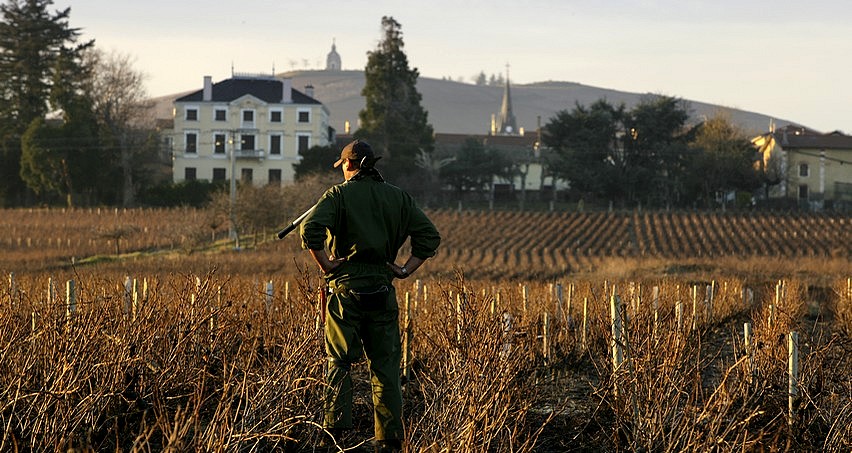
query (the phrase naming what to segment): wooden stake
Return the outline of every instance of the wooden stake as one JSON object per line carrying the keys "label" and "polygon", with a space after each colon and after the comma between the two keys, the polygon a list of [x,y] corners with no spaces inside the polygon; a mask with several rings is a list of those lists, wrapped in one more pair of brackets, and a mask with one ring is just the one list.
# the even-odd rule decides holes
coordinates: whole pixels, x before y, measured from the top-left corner
{"label": "wooden stake", "polygon": [[745,322],[743,326],[744,336],[744,340],[745,352],[747,356],[747,367],[748,383],[751,384],[753,383],[753,375],[754,371],[753,360],[752,334],[751,329],[751,325],[749,322]]}
{"label": "wooden stake", "polygon": [[623,345],[622,341],[623,337],[622,326],[622,320],[620,315],[621,309],[621,301],[617,294],[613,294],[610,301],[612,342],[611,343],[613,368],[614,372],[618,371],[623,362]]}
{"label": "wooden stake", "polygon": [[49,277],[48,281],[47,298],[47,302],[50,307],[55,303],[56,299],[56,295],[55,284],[53,278]]}
{"label": "wooden stake", "polygon": [[789,333],[788,340],[789,351],[788,352],[789,378],[789,384],[788,389],[789,397],[788,401],[789,405],[789,416],[788,421],[790,425],[794,424],[796,416],[796,402],[798,398],[798,383],[799,361],[798,338],[798,332],[793,331]]}
{"label": "wooden stake", "polygon": [[404,317],[404,332],[403,355],[403,375],[407,383],[410,377],[410,365],[411,367],[410,359],[411,355],[410,348],[412,331],[411,320],[411,300],[409,292],[406,290],[405,297],[404,308],[405,312]]}
{"label": "wooden stake", "polygon": [[124,283],[123,306],[123,314],[125,318],[129,318],[131,312],[132,296],[132,278],[126,275]]}
{"label": "wooden stake", "polygon": [[16,299],[17,289],[15,277],[15,273],[10,271],[9,276],[9,285],[10,303],[14,303],[15,297]]}
{"label": "wooden stake", "polygon": [[132,321],[136,321],[139,308],[139,300],[138,283],[137,279],[134,278],[132,282],[132,304],[131,317]]}
{"label": "wooden stake", "polygon": [[[563,322],[566,318],[564,314],[562,305],[563,301],[563,288],[561,284],[556,284],[555,289],[555,315],[557,320],[557,324],[565,324]],[[570,290],[569,292],[569,305],[570,303]]]}
{"label": "wooden stake", "polygon": [[692,330],[695,331],[697,330],[697,292],[698,288],[697,285],[693,285],[692,290],[692,297],[693,301],[692,310]]}
{"label": "wooden stake", "polygon": [[504,360],[511,353],[513,337],[513,325],[514,321],[512,315],[507,311],[502,314],[503,346],[501,352],[501,356]]}
{"label": "wooden stake", "polygon": [[543,323],[542,342],[542,346],[543,356],[546,363],[549,359],[549,345],[550,347],[549,338],[549,332],[550,328],[549,323],[549,316],[547,312],[543,312]]}
{"label": "wooden stake", "polygon": [[652,289],[652,296],[653,318],[653,327],[652,334],[655,339],[658,334],[659,308],[659,287],[655,285]]}
{"label": "wooden stake", "polygon": [[582,333],[582,348],[585,350],[587,347],[588,322],[588,297],[584,297],[583,310]]}
{"label": "wooden stake", "polygon": [[75,284],[73,280],[68,280],[66,283],[66,320],[70,321],[73,314],[77,311],[76,302],[76,297]]}
{"label": "wooden stake", "polygon": [[[705,291],[705,323],[709,323],[712,322],[713,316],[713,307],[714,289],[713,285],[707,285]],[[715,282],[712,283],[715,284]]]}
{"label": "wooden stake", "polygon": [[462,332],[463,328],[462,324],[463,320],[463,303],[461,294],[457,294],[456,301],[456,320],[457,330],[457,340],[461,345],[462,337]]}
{"label": "wooden stake", "polygon": [[269,280],[266,285],[266,308],[268,313],[272,311],[273,298],[274,292],[274,288],[272,280]]}
{"label": "wooden stake", "polygon": [[675,311],[677,323],[677,330],[680,335],[683,331],[683,304],[682,300],[678,299],[675,306]]}

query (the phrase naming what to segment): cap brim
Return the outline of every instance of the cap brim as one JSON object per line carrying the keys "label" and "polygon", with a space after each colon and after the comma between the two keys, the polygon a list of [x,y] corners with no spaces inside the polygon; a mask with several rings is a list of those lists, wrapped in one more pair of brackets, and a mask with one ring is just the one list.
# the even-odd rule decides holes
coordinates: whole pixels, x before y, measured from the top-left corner
{"label": "cap brim", "polygon": [[333,164],[333,168],[337,168],[342,164],[344,159],[341,158]]}

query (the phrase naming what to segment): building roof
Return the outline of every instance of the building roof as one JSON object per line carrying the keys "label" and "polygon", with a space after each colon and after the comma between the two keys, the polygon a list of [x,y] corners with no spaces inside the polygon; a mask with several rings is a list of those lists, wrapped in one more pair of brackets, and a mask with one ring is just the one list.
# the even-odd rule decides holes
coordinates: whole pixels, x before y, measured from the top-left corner
{"label": "building roof", "polygon": [[519,135],[493,135],[459,134],[437,133],[434,136],[436,146],[461,146],[469,139],[474,139],[481,142],[484,146],[506,147],[529,148],[533,147],[538,140],[538,134],[534,131],[526,132],[523,136]]}
{"label": "building roof", "polygon": [[[465,134],[435,133],[434,136],[436,147],[446,147],[450,148],[461,147],[469,139],[474,139],[480,142],[485,146],[492,146],[500,148],[523,148],[528,149],[533,147],[538,139],[538,134],[534,131],[525,133],[523,136],[517,135],[499,135]],[[336,148],[341,148],[353,140],[354,136],[350,134],[336,134]]]}
{"label": "building roof", "polygon": [[774,137],[777,143],[784,149],[837,149],[852,150],[852,136],[846,135],[838,131],[825,134],[820,133],[809,129],[791,125],[778,130],[774,133]]}
{"label": "building roof", "polygon": [[[265,77],[233,77],[212,85],[212,95],[211,102],[230,102],[248,94],[268,103],[281,103],[284,83],[280,79]],[[295,89],[291,89],[292,103],[297,104],[321,104],[320,102]],[[203,88],[178,98],[173,102],[203,102]]]}

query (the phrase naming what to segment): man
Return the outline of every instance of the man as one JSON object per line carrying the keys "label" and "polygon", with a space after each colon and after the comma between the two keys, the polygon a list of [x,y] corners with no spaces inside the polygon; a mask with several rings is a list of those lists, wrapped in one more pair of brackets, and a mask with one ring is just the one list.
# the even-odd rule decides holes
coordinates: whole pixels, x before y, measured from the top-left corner
{"label": "man", "polygon": [[[351,366],[360,359],[362,352],[366,353],[371,377],[374,412],[376,451],[400,451],[404,437],[400,373],[401,347],[396,296],[392,282],[394,278],[404,279],[413,274],[425,260],[433,256],[440,242],[440,236],[432,223],[406,192],[385,182],[374,166],[378,159],[367,142],[356,140],[344,147],[334,167],[342,169],[345,181],[329,189],[302,223],[300,230],[303,248],[308,249],[323,273],[330,292],[325,311],[325,345],[328,358],[327,382],[329,386],[325,403],[324,426],[335,436],[352,427],[352,393]],[[402,266],[396,264],[398,251],[410,236],[411,254]],[[326,242],[331,254],[325,252]]]}

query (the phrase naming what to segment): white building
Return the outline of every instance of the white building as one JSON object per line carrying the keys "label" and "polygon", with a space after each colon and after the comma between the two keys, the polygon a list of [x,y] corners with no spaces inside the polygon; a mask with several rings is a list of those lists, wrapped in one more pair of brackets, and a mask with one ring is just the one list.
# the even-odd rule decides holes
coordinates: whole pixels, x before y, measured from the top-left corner
{"label": "white building", "polygon": [[325,146],[331,143],[333,132],[329,125],[329,113],[326,107],[312,97],[312,87],[306,87],[306,93],[293,89],[291,80],[269,76],[236,75],[214,84],[210,76],[204,76],[202,89],[174,100],[173,182],[198,179],[211,181],[228,180],[235,174],[242,181],[258,185],[287,183],[294,180],[293,164],[300,160],[299,151],[316,146]]}

